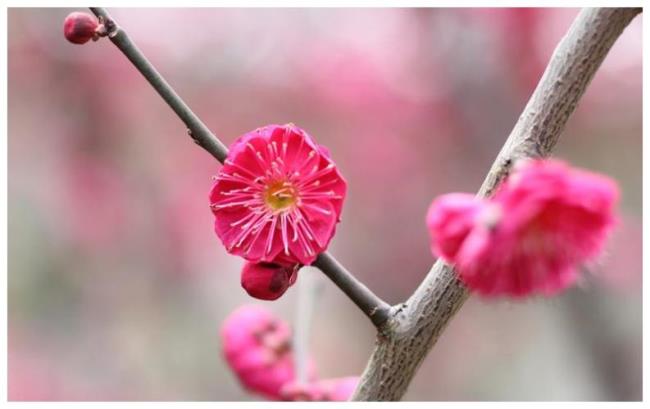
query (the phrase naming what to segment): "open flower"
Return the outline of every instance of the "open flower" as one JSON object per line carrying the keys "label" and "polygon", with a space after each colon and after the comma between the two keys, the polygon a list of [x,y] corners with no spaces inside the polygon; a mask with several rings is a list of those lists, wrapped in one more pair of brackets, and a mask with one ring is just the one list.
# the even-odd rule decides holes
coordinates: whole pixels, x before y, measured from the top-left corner
{"label": "open flower", "polygon": [[308,134],[292,124],[284,125],[270,125],[245,134],[235,141],[210,193],[211,208],[215,216],[215,231],[230,253],[241,256],[252,262],[268,262],[287,265],[312,263],[318,255],[326,249],[335,231],[335,225],[339,221],[346,190],[346,182],[339,173],[325,148],[316,144]]}
{"label": "open flower", "polygon": [[615,221],[614,209],[618,198],[618,188],[614,181],[603,176],[572,168],[561,162],[553,160],[531,160],[518,167],[500,187],[492,198],[484,200],[480,204],[470,195],[445,195],[435,200],[429,210],[427,222],[432,238],[432,248],[438,251],[445,260],[455,264],[461,280],[472,290],[487,296],[509,295],[519,297],[537,293],[552,295],[570,286],[578,279],[578,266],[599,256]]}
{"label": "open flower", "polygon": [[[225,321],[221,329],[222,346],[225,359],[244,387],[251,391],[275,400],[285,399],[281,391],[283,385],[294,380],[294,365],[291,344],[291,332],[287,323],[277,318],[269,311],[264,308],[253,305],[247,305],[239,308],[230,314]],[[315,379],[315,367],[312,361],[308,361],[308,368],[309,380]]]}

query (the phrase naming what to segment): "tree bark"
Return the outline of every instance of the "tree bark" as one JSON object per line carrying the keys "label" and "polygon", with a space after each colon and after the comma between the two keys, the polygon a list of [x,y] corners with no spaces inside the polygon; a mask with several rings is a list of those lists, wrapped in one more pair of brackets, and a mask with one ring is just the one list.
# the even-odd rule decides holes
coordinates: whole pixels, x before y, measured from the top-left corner
{"label": "tree bark", "polygon": [[[546,157],[552,151],[568,119],[609,50],[626,26],[642,10],[629,8],[583,9],[558,45],[540,81],[492,166],[479,191],[479,196],[489,196],[508,174],[514,162],[522,158]],[[413,295],[405,302],[392,308],[387,320],[380,326],[376,345],[352,400],[363,401],[398,400],[402,398],[418,368],[450,320],[468,297],[468,292],[457,279],[452,267],[438,260]]]}

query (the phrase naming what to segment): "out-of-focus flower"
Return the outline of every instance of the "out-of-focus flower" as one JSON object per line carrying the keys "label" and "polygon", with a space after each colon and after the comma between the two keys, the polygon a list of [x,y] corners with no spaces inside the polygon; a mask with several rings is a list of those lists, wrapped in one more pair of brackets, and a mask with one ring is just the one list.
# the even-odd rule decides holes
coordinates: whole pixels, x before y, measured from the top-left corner
{"label": "out-of-focus flower", "polygon": [[248,294],[253,297],[264,300],[275,300],[285,293],[288,288],[295,283],[297,276],[299,265],[289,266],[285,266],[278,264],[264,262],[256,263],[246,262],[242,270],[241,277],[241,284]]}
{"label": "out-of-focus flower", "polygon": [[347,377],[320,381],[321,386],[325,392],[327,399],[333,401],[346,401],[350,399],[359,382],[359,377],[355,376]]}
{"label": "out-of-focus flower", "polygon": [[[288,324],[275,317],[267,310],[261,307],[253,305],[245,305],[236,310],[227,318],[222,327],[221,332],[223,351],[226,360],[244,387],[253,392],[258,393],[274,400],[282,400],[281,389],[284,384],[294,380],[294,367],[290,341],[291,333]],[[315,367],[310,360],[308,368],[309,379],[315,379]]]}
{"label": "out-of-focus flower", "polygon": [[355,376],[321,380],[310,383],[290,382],[283,386],[281,393],[285,400],[298,401],[346,401],[350,399],[359,382],[359,377]]}
{"label": "out-of-focus flower", "polygon": [[79,12],[73,12],[66,17],[64,21],[64,35],[67,40],[75,44],[83,44],[96,37],[99,26],[98,20],[94,17],[87,13]]}
{"label": "out-of-focus flower", "polygon": [[[595,258],[600,252],[615,221],[614,209],[619,195],[616,183],[607,177],[572,168],[561,162],[553,160],[531,160],[521,164],[500,187],[492,198],[485,201],[477,216],[475,200],[470,196],[445,196],[434,201],[427,216],[427,221],[433,241],[432,246],[448,261],[456,264],[461,280],[472,290],[486,296],[506,295],[519,297],[537,293],[552,295],[572,285],[578,278],[578,265]],[[449,207],[456,207],[457,211],[452,211]]]}
{"label": "out-of-focus flower", "polygon": [[453,260],[460,248],[463,242],[474,226],[476,218],[484,207],[484,202],[473,195],[464,193],[452,193],[441,196],[434,201],[429,208],[426,220],[429,230],[433,236],[431,243],[431,249],[433,253],[438,255],[447,260]]}
{"label": "out-of-focus flower", "polygon": [[326,148],[317,145],[307,133],[292,124],[266,126],[243,135],[234,143],[210,193],[211,208],[215,216],[215,231],[230,253],[241,256],[252,262],[269,262],[290,265],[298,263],[307,265],[312,263],[320,252],[326,249],[335,231],[335,226],[339,219],[346,191],[346,182],[339,173]]}

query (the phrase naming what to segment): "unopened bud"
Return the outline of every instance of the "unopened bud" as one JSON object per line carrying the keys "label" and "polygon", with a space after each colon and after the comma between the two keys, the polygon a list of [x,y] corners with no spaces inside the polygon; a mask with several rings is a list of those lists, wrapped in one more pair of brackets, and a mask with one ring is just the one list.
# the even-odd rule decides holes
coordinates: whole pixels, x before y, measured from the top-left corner
{"label": "unopened bud", "polygon": [[297,273],[297,266],[284,266],[276,264],[263,262],[259,263],[246,262],[242,270],[241,279],[241,284],[248,294],[255,298],[265,300],[274,300],[282,296],[285,292],[295,281]]}
{"label": "unopened bud", "polygon": [[88,13],[78,12],[73,12],[66,17],[64,21],[64,35],[67,40],[75,44],[83,44],[98,36],[98,32],[97,31],[100,25],[97,19]]}

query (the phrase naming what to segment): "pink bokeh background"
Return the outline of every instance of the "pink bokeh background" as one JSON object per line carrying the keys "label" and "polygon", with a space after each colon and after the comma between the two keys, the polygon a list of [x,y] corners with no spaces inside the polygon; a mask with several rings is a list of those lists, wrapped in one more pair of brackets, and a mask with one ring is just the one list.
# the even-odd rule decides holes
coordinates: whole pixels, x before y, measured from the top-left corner
{"label": "pink bokeh background", "polygon": [[[61,22],[72,9],[12,9],[8,10],[9,260],[9,400],[258,400],[239,386],[221,356],[219,328],[227,314],[246,302],[260,303],[290,322],[297,298],[293,288],[273,304],[249,299],[239,285],[240,258],[228,255],[215,235],[207,197],[219,164],[190,140],[183,125],[121,53],[106,40],[79,46],[65,42]],[[388,303],[402,302],[415,288],[433,263],[423,217],[434,196],[452,191],[475,191],[522,110],[554,48],[579,10],[572,9],[168,9],[110,9],[151,61],[210,128],[227,144],[243,133],[269,123],[295,123],[328,147],[350,190],[330,251]],[[460,311],[420,369],[405,398],[409,400],[639,400],[641,396],[641,170],[642,112],[641,18],[637,17],[621,36],[597,74],[560,140],[554,156],[616,179],[621,186],[621,222],[600,262],[589,267],[579,287],[554,298],[492,303],[473,296]],[[361,374],[374,343],[374,328],[344,295],[316,270],[304,269],[325,288],[316,306],[310,348],[322,378]]]}

